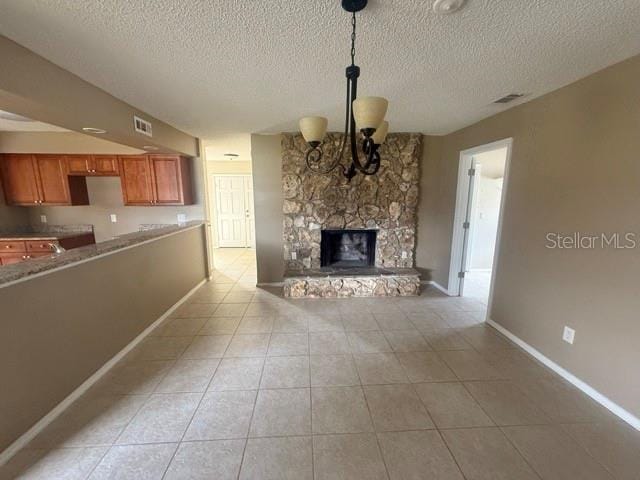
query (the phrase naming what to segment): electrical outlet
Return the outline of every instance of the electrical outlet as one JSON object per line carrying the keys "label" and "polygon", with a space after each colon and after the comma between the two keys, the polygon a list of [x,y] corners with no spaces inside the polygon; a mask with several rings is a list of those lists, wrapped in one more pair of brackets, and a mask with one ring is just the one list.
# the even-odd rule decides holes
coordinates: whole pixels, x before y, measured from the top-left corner
{"label": "electrical outlet", "polygon": [[47,219],[46,215],[40,215],[40,219],[41,223],[47,223]]}
{"label": "electrical outlet", "polygon": [[180,225],[181,224],[186,222],[186,215],[184,214],[177,214],[177,221]]}
{"label": "electrical outlet", "polygon": [[575,330],[565,325],[564,329],[562,339],[566,342],[570,344],[574,343],[575,334]]}
{"label": "electrical outlet", "polygon": [[112,223],[117,223],[117,215],[115,214],[110,214],[110,219]]}
{"label": "electrical outlet", "polygon": [[293,251],[291,253],[291,260],[297,260],[297,252]]}
{"label": "electrical outlet", "polygon": [[402,259],[407,259],[408,256],[406,251],[402,251],[401,256]]}

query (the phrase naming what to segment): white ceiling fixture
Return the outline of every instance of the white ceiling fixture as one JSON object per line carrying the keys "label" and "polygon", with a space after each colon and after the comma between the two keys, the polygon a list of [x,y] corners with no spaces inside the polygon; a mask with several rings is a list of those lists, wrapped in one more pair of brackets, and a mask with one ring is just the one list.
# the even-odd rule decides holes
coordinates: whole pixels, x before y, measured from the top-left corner
{"label": "white ceiling fixture", "polygon": [[440,14],[450,14],[455,12],[461,9],[465,4],[467,0],[435,0],[433,5],[433,9],[435,13]]}
{"label": "white ceiling fixture", "polygon": [[[70,0],[1,0],[0,5],[0,33],[141,110],[184,131],[206,139],[239,132],[265,133],[297,130],[300,112],[313,112],[328,119],[330,126],[344,122],[344,72],[335,66],[349,53],[343,37],[350,24],[337,0],[294,2],[287,0],[253,1],[206,0],[169,0],[141,1],[103,0],[97,2]],[[433,0],[379,0],[371,3],[358,17],[359,50],[358,63],[362,69],[360,92],[373,92],[388,99],[393,108],[393,130],[447,134],[518,103],[496,106],[492,102],[510,92],[527,92],[527,101],[577,80],[603,68],[640,53],[640,1],[472,0],[454,15],[436,15],[433,10]]]}
{"label": "white ceiling fixture", "polygon": [[96,134],[104,134],[108,132],[104,129],[92,127],[82,127],[82,130],[87,133]]}

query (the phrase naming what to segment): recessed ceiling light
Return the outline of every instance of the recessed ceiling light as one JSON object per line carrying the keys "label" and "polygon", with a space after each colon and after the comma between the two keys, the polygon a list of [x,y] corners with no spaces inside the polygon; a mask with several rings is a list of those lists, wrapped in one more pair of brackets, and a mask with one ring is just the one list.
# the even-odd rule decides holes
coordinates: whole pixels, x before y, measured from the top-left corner
{"label": "recessed ceiling light", "polygon": [[467,0],[435,0],[433,7],[434,12],[438,14],[450,14],[455,12],[461,9],[465,4]]}
{"label": "recessed ceiling light", "polygon": [[82,130],[88,133],[98,134],[102,134],[107,133],[106,130],[92,127],[83,127]]}
{"label": "recessed ceiling light", "polygon": [[146,150],[152,150],[154,151],[159,149],[158,147],[150,145],[146,145],[142,147],[142,148]]}

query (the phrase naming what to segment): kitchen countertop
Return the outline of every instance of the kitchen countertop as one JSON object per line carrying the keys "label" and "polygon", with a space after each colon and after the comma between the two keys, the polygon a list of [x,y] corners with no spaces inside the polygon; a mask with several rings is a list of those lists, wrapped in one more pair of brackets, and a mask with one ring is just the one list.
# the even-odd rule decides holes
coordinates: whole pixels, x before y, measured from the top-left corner
{"label": "kitchen countertop", "polygon": [[[0,267],[0,288],[17,281],[23,280],[31,276],[106,254],[178,232],[203,225],[203,221],[191,221],[178,225],[172,225],[156,229],[140,231],[120,236],[114,239],[94,244],[68,250],[62,253],[30,260],[26,262],[17,263]],[[66,232],[62,235],[78,235],[78,232]],[[0,233],[0,238],[7,238],[4,234]],[[51,235],[59,238],[56,233]]]}
{"label": "kitchen countertop", "polygon": [[42,240],[54,240],[75,237],[90,234],[93,232],[61,232],[57,233],[53,232],[32,232],[30,233],[0,233],[0,241],[4,240],[17,241]]}

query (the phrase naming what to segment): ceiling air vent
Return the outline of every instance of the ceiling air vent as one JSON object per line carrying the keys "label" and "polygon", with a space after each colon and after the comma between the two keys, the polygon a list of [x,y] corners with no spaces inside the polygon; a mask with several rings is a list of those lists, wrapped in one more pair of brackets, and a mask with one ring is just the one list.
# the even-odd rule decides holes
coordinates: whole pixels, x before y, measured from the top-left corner
{"label": "ceiling air vent", "polygon": [[495,104],[504,104],[509,103],[515,100],[524,96],[524,94],[519,94],[514,93],[507,95],[493,102]]}
{"label": "ceiling air vent", "polygon": [[152,137],[152,124],[149,122],[139,117],[134,115],[134,128],[136,132],[140,133],[149,137]]}

